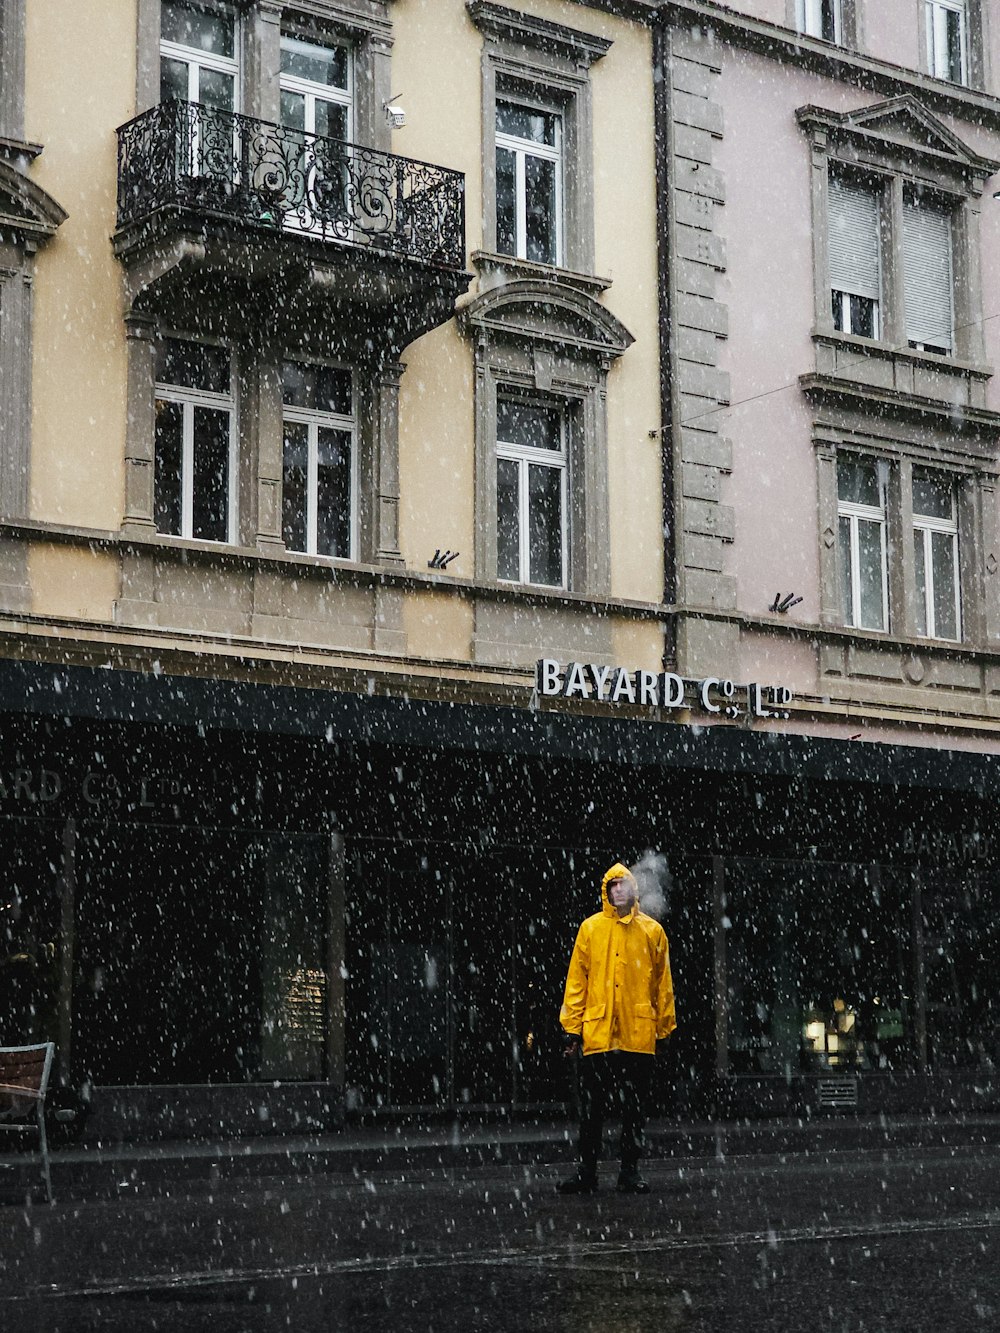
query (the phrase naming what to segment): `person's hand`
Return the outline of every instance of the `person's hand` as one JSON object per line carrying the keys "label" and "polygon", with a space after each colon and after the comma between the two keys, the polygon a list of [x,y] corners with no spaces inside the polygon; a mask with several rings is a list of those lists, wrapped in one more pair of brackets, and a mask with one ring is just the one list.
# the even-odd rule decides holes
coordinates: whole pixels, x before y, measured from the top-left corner
{"label": "person's hand", "polygon": [[572,1034],[566,1034],[564,1038],[564,1057],[573,1057],[579,1052],[581,1043],[579,1037]]}
{"label": "person's hand", "polygon": [[656,1055],[661,1056],[665,1054],[668,1051],[670,1042],[670,1035],[657,1039],[656,1044]]}

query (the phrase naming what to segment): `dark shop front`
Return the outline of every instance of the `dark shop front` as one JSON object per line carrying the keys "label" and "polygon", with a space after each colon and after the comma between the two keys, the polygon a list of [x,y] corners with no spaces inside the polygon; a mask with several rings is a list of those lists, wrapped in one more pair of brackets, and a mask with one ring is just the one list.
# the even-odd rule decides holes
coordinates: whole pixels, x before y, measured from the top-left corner
{"label": "dark shop front", "polygon": [[628,713],[600,716],[522,706],[434,702],[286,686],[8,663],[0,665],[0,1042],[55,1041],[57,1079],[88,1106],[87,1136],[277,1132],[336,1125],[346,1115],[523,1113],[565,1105],[570,1095],[556,1022],[566,964],[578,922],[597,907],[601,873],[613,860],[660,852],[680,1027],[660,1075],[663,1112],[682,1117],[969,1109],[1000,1103],[995,758],[945,751],[809,739],[768,731],[768,723],[692,727]]}

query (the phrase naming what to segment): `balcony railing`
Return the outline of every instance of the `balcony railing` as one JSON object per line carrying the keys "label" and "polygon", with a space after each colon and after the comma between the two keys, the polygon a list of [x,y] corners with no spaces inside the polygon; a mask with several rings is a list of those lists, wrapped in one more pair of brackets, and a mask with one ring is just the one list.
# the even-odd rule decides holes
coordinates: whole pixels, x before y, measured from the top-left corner
{"label": "balcony railing", "polygon": [[118,228],[126,227],[172,208],[214,216],[254,227],[383,252],[449,269],[464,269],[465,253],[464,175],[441,167],[195,103],[173,100],[151,109],[118,129]]}

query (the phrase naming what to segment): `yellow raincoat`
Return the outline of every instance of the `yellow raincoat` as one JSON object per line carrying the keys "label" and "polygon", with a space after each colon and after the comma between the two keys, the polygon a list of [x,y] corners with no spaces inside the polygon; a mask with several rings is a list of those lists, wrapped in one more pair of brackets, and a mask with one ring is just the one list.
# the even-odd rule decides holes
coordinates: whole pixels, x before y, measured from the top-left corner
{"label": "yellow raincoat", "polygon": [[656,1041],[669,1035],[677,1026],[667,938],[660,924],[633,904],[628,914],[621,918],[608,896],[608,883],[619,878],[635,879],[626,867],[617,862],[606,872],[601,886],[602,912],[586,918],[580,927],[570,962],[560,1020],[566,1033],[583,1036],[583,1055],[619,1050],[655,1055]]}

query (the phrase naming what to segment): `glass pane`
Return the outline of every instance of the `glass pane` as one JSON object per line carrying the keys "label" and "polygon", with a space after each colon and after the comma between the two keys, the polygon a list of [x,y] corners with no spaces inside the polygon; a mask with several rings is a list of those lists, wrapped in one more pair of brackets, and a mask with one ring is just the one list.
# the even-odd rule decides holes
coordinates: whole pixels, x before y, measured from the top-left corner
{"label": "glass pane", "polygon": [[496,110],[496,132],[536,143],[555,147],[559,117],[554,113],[534,109],[505,102],[498,102]]}
{"label": "glass pane", "polygon": [[158,343],[156,357],[156,378],[157,382],[221,393],[230,394],[230,353],[226,348],[179,339],[167,338]]}
{"label": "glass pane", "polygon": [[157,399],[155,407],[154,504],[154,520],[157,531],[172,535],[181,535],[181,479],[183,408],[181,404]]}
{"label": "glass pane", "polygon": [[914,514],[949,520],[954,519],[954,483],[950,475],[921,468],[914,468],[912,476],[912,506]]}
{"label": "glass pane", "polygon": [[850,305],[850,332],[856,336],[868,338],[874,338],[876,334],[876,321],[877,303],[870,298],[851,294],[848,298]]}
{"label": "glass pane", "polygon": [[498,579],[520,582],[519,492],[519,464],[514,460],[499,458],[497,466],[497,536],[498,550],[497,557]]}
{"label": "glass pane", "polygon": [[160,101],[165,102],[172,99],[187,100],[189,87],[188,80],[189,65],[185,62],[165,57],[160,60]]}
{"label": "glass pane", "polygon": [[213,70],[202,68],[199,72],[199,80],[197,101],[216,110],[232,112],[235,108],[235,81],[232,75]]}
{"label": "glass pane", "polygon": [[340,140],[347,140],[349,136],[348,132],[347,107],[342,104],[331,102],[318,98],[315,103],[315,133],[320,136],[334,138]]}
{"label": "glass pane", "polygon": [[946,14],[947,36],[947,68],[945,76],[950,80],[958,83],[963,82],[964,76],[962,46],[962,15],[954,10],[947,10]]}
{"label": "glass pane", "polygon": [[827,41],[834,42],[837,38],[837,26],[836,19],[839,0],[822,0],[821,11],[821,31],[819,35]]}
{"label": "glass pane", "polygon": [[351,452],[352,440],[350,432],[319,428],[318,434],[317,487],[317,555],[348,558],[351,554]]}
{"label": "glass pane", "polygon": [[349,53],[345,46],[323,46],[284,36],[281,42],[281,72],[322,86],[348,90]]}
{"label": "glass pane", "polygon": [[877,465],[874,461],[854,460],[842,460],[838,465],[838,492],[840,500],[849,503],[866,505],[877,508],[882,508],[882,498]]}
{"label": "glass pane", "polygon": [[954,640],[958,638],[958,629],[956,600],[957,569],[956,552],[956,539],[950,534],[931,533],[933,580],[934,627],[936,637]]}
{"label": "glass pane", "polygon": [[287,549],[303,552],[307,550],[306,535],[306,515],[308,444],[308,427],[303,423],[286,422],[284,424],[282,511],[282,535]]}
{"label": "glass pane", "polygon": [[161,0],[161,39],[173,42],[222,57],[234,58],[235,48],[235,20],[232,13],[219,12],[218,8],[202,9],[197,4],[179,0]]}
{"label": "glass pane", "polygon": [[536,584],[563,586],[562,497],[562,468],[530,465],[528,478],[529,500],[529,582]]}
{"label": "glass pane", "polygon": [[928,633],[926,605],[926,584],[927,574],[925,556],[924,532],[918,528],[914,533],[915,604],[916,631],[920,636]]}
{"label": "glass pane", "polygon": [[553,264],[557,261],[557,245],[558,225],[556,191],[557,167],[556,162],[525,155],[526,259],[536,262]]}
{"label": "glass pane", "polygon": [[228,411],[196,406],[194,410],[193,487],[192,536],[201,540],[225,542],[228,538],[228,488],[230,433],[230,415]]}
{"label": "glass pane", "polygon": [[348,416],[352,415],[352,373],[347,368],[288,361],[283,364],[283,401],[285,405]]}
{"label": "glass pane", "polygon": [[561,414],[558,408],[545,406],[516,399],[497,398],[497,438],[499,442],[526,447],[550,450],[560,450],[562,446]]}
{"label": "glass pane", "polygon": [[498,253],[512,256],[516,254],[515,159],[515,154],[509,150],[498,147],[496,155],[496,244]]}
{"label": "glass pane", "polygon": [[283,126],[301,131],[305,130],[305,97],[301,94],[282,90],[280,94],[280,119]]}
{"label": "glass pane", "polygon": [[880,630],[884,629],[884,575],[882,555],[882,524],[858,520],[859,567],[861,602],[860,610],[861,614],[860,625],[864,628]]}
{"label": "glass pane", "polygon": [[841,580],[841,594],[844,622],[848,625],[854,625],[855,621],[853,605],[851,543],[851,519],[842,516],[839,521],[839,553]]}

